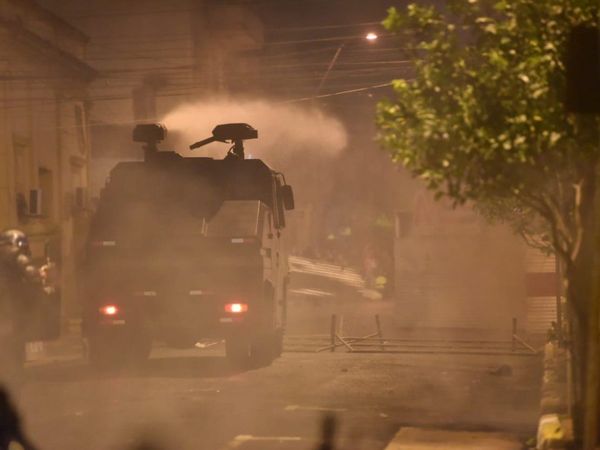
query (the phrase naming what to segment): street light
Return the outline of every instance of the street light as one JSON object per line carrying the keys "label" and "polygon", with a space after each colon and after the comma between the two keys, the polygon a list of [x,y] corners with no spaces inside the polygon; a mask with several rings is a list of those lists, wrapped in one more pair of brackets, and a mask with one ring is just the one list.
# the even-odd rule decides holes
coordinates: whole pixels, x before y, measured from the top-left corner
{"label": "street light", "polygon": [[[338,59],[341,52],[345,45],[346,45],[347,41],[343,41],[336,50],[336,51],[320,81],[318,86],[314,94],[314,97],[318,96],[328,76]],[[364,37],[367,41],[371,43],[377,40],[379,36],[374,32],[368,32]]]}
{"label": "street light", "polygon": [[378,35],[377,34],[373,32],[369,32],[364,38],[370,42],[376,41],[378,39]]}

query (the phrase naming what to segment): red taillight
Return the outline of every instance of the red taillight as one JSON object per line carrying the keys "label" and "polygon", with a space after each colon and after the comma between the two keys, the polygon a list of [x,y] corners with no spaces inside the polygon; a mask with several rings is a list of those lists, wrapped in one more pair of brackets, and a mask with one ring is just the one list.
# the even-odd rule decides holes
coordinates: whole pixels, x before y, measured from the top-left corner
{"label": "red taillight", "polygon": [[118,314],[119,313],[119,309],[116,305],[110,304],[111,305],[106,305],[100,308],[99,311],[102,314],[106,316],[114,316]]}
{"label": "red taillight", "polygon": [[243,313],[248,311],[248,306],[247,304],[239,303],[231,303],[225,305],[225,311],[229,313],[235,313],[233,314]]}

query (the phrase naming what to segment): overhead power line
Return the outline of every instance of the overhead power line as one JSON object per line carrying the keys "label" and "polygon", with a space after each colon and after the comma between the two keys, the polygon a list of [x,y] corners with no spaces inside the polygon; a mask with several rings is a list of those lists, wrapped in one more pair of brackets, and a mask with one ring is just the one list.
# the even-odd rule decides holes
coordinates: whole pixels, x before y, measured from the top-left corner
{"label": "overhead power line", "polygon": [[[279,41],[265,42],[264,46],[276,46],[283,45],[302,44],[306,43],[329,42],[337,42],[341,43],[351,41],[356,41],[361,42],[365,37],[361,34],[355,34],[351,35],[347,35],[324,37],[318,38],[302,39]],[[392,35],[382,35],[377,39],[384,39],[396,36]]]}
{"label": "overhead power line", "polygon": [[[277,103],[293,103],[307,101],[321,98],[325,98],[362,92],[379,89],[391,86],[393,82],[387,82],[378,84],[343,90],[335,92],[281,101]],[[50,97],[38,97],[34,98],[8,98],[0,99],[0,104],[3,104],[5,108],[20,108],[27,107],[28,104],[33,103],[37,106],[45,104],[53,104],[57,102],[56,98]],[[89,97],[88,100],[100,102],[105,101],[126,100],[131,101],[131,94],[114,94],[112,95],[100,95]],[[191,93],[187,90],[180,92],[176,91],[165,93],[157,92],[156,98],[180,97],[190,97]]]}
{"label": "overhead power line", "polygon": [[315,99],[326,98],[336,96],[362,92],[377,89],[388,87],[392,85],[392,81],[387,83],[384,83],[370,86],[353,89],[345,90],[327,94],[322,94],[314,96],[307,97],[289,100],[284,101],[280,103],[294,103],[306,101],[310,101]]}
{"label": "overhead power line", "polygon": [[342,24],[318,25],[312,26],[290,27],[265,28],[265,31],[273,32],[277,32],[281,31],[286,32],[305,31],[314,30],[339,29],[344,28],[356,28],[368,26],[372,26],[381,25],[381,22],[356,22],[358,23]]}
{"label": "overhead power line", "polygon": [[[155,42],[164,41],[185,40],[189,39],[189,33],[169,34],[158,36],[154,35],[142,34],[137,33],[133,34],[112,34],[94,35],[94,39],[100,41],[114,41],[125,42],[136,41],[151,41]],[[380,26],[381,22],[358,22],[354,23],[307,26],[291,27],[264,28],[266,32],[293,32],[319,30],[338,29],[352,28],[375,27]]]}

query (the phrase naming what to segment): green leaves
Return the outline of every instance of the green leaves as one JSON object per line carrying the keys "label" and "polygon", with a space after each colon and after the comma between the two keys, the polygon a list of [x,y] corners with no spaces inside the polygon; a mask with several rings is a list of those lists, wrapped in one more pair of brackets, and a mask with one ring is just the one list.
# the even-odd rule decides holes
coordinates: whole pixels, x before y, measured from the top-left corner
{"label": "green leaves", "polygon": [[509,63],[508,59],[505,57],[504,53],[496,49],[492,49],[485,55],[488,59],[490,64],[495,67],[499,70],[504,70],[508,67]]}
{"label": "green leaves", "polygon": [[[564,97],[565,79],[562,55],[570,25],[582,23],[597,23],[594,0],[552,0],[545,2],[534,0],[448,0],[446,12],[414,4],[402,10],[391,7],[384,22],[386,29],[406,36],[405,43],[414,50],[414,79],[393,81],[395,99],[379,103],[377,114],[381,142],[393,158],[423,180],[439,195],[449,196],[458,202],[472,200],[482,205],[509,202],[515,207],[502,209],[510,220],[510,211],[531,209],[530,197],[544,194],[549,197],[573,190],[569,187],[581,180],[582,170],[593,164],[597,134],[567,117],[561,102]],[[572,210],[573,196],[562,195],[560,203],[566,212]]]}
{"label": "green leaves", "polygon": [[492,34],[497,34],[498,30],[498,28],[494,20],[488,17],[480,17],[475,20],[475,24],[479,25],[484,32]]}
{"label": "green leaves", "polygon": [[559,140],[561,138],[561,134],[553,131],[553,132],[550,133],[549,142],[550,146],[554,146]]}

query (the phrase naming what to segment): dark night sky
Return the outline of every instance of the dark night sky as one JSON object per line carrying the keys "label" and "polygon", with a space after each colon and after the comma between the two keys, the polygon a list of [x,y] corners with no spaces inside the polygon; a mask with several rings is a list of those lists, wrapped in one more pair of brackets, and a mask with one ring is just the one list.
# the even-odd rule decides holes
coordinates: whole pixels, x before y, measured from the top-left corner
{"label": "dark night sky", "polygon": [[[342,50],[320,93],[327,94],[385,83],[394,78],[405,76],[407,67],[395,37],[389,36],[381,26],[381,22],[386,16],[386,11],[390,6],[405,3],[391,0],[255,0],[254,4],[264,22],[265,30],[265,46],[261,53],[265,77],[273,76],[274,82],[268,84],[271,92],[289,98],[313,95],[337,50],[343,44]],[[369,30],[380,34],[379,40],[371,44],[363,38]]]}
{"label": "dark night sky", "polygon": [[[318,93],[322,95],[329,95],[357,89],[368,89],[359,92],[328,97],[319,99],[319,104],[345,120],[351,130],[359,128],[358,135],[372,135],[375,105],[378,99],[392,95],[391,88],[367,88],[389,83],[392,79],[410,77],[410,68],[397,37],[386,32],[381,25],[389,7],[406,5],[409,1],[374,0],[251,0],[264,23],[265,33],[265,47],[259,52],[263,74],[262,79],[266,81],[266,94],[285,99],[300,99],[313,96],[339,47],[343,45],[338,58]],[[367,42],[364,37],[368,31],[376,31],[380,37],[375,43]]]}
{"label": "dark night sky", "polygon": [[[339,46],[344,44],[339,56],[319,94],[327,95],[388,83],[394,79],[410,76],[410,69],[397,38],[388,34],[380,24],[390,6],[404,6],[408,1],[376,0],[256,0],[256,5],[265,25],[265,48],[261,51],[265,79],[271,77],[268,94],[290,99],[312,97]],[[375,109],[377,101],[385,96],[393,96],[391,88],[380,88],[318,99],[319,106],[342,120],[348,129],[350,143],[348,150],[334,165],[336,170],[330,172],[336,186],[328,208],[337,211],[342,221],[366,205],[379,211],[395,209],[392,192],[399,186],[397,171],[389,162],[389,157],[378,149],[375,139]],[[368,31],[376,31],[381,37],[374,43],[367,42],[364,37]]]}
{"label": "dark night sky", "polygon": [[263,16],[269,23],[274,24],[279,23],[283,26],[307,26],[356,23],[374,21],[379,21],[384,17],[386,9],[393,5],[403,4],[401,2],[389,0],[273,0],[258,0],[250,3],[255,3]]}

